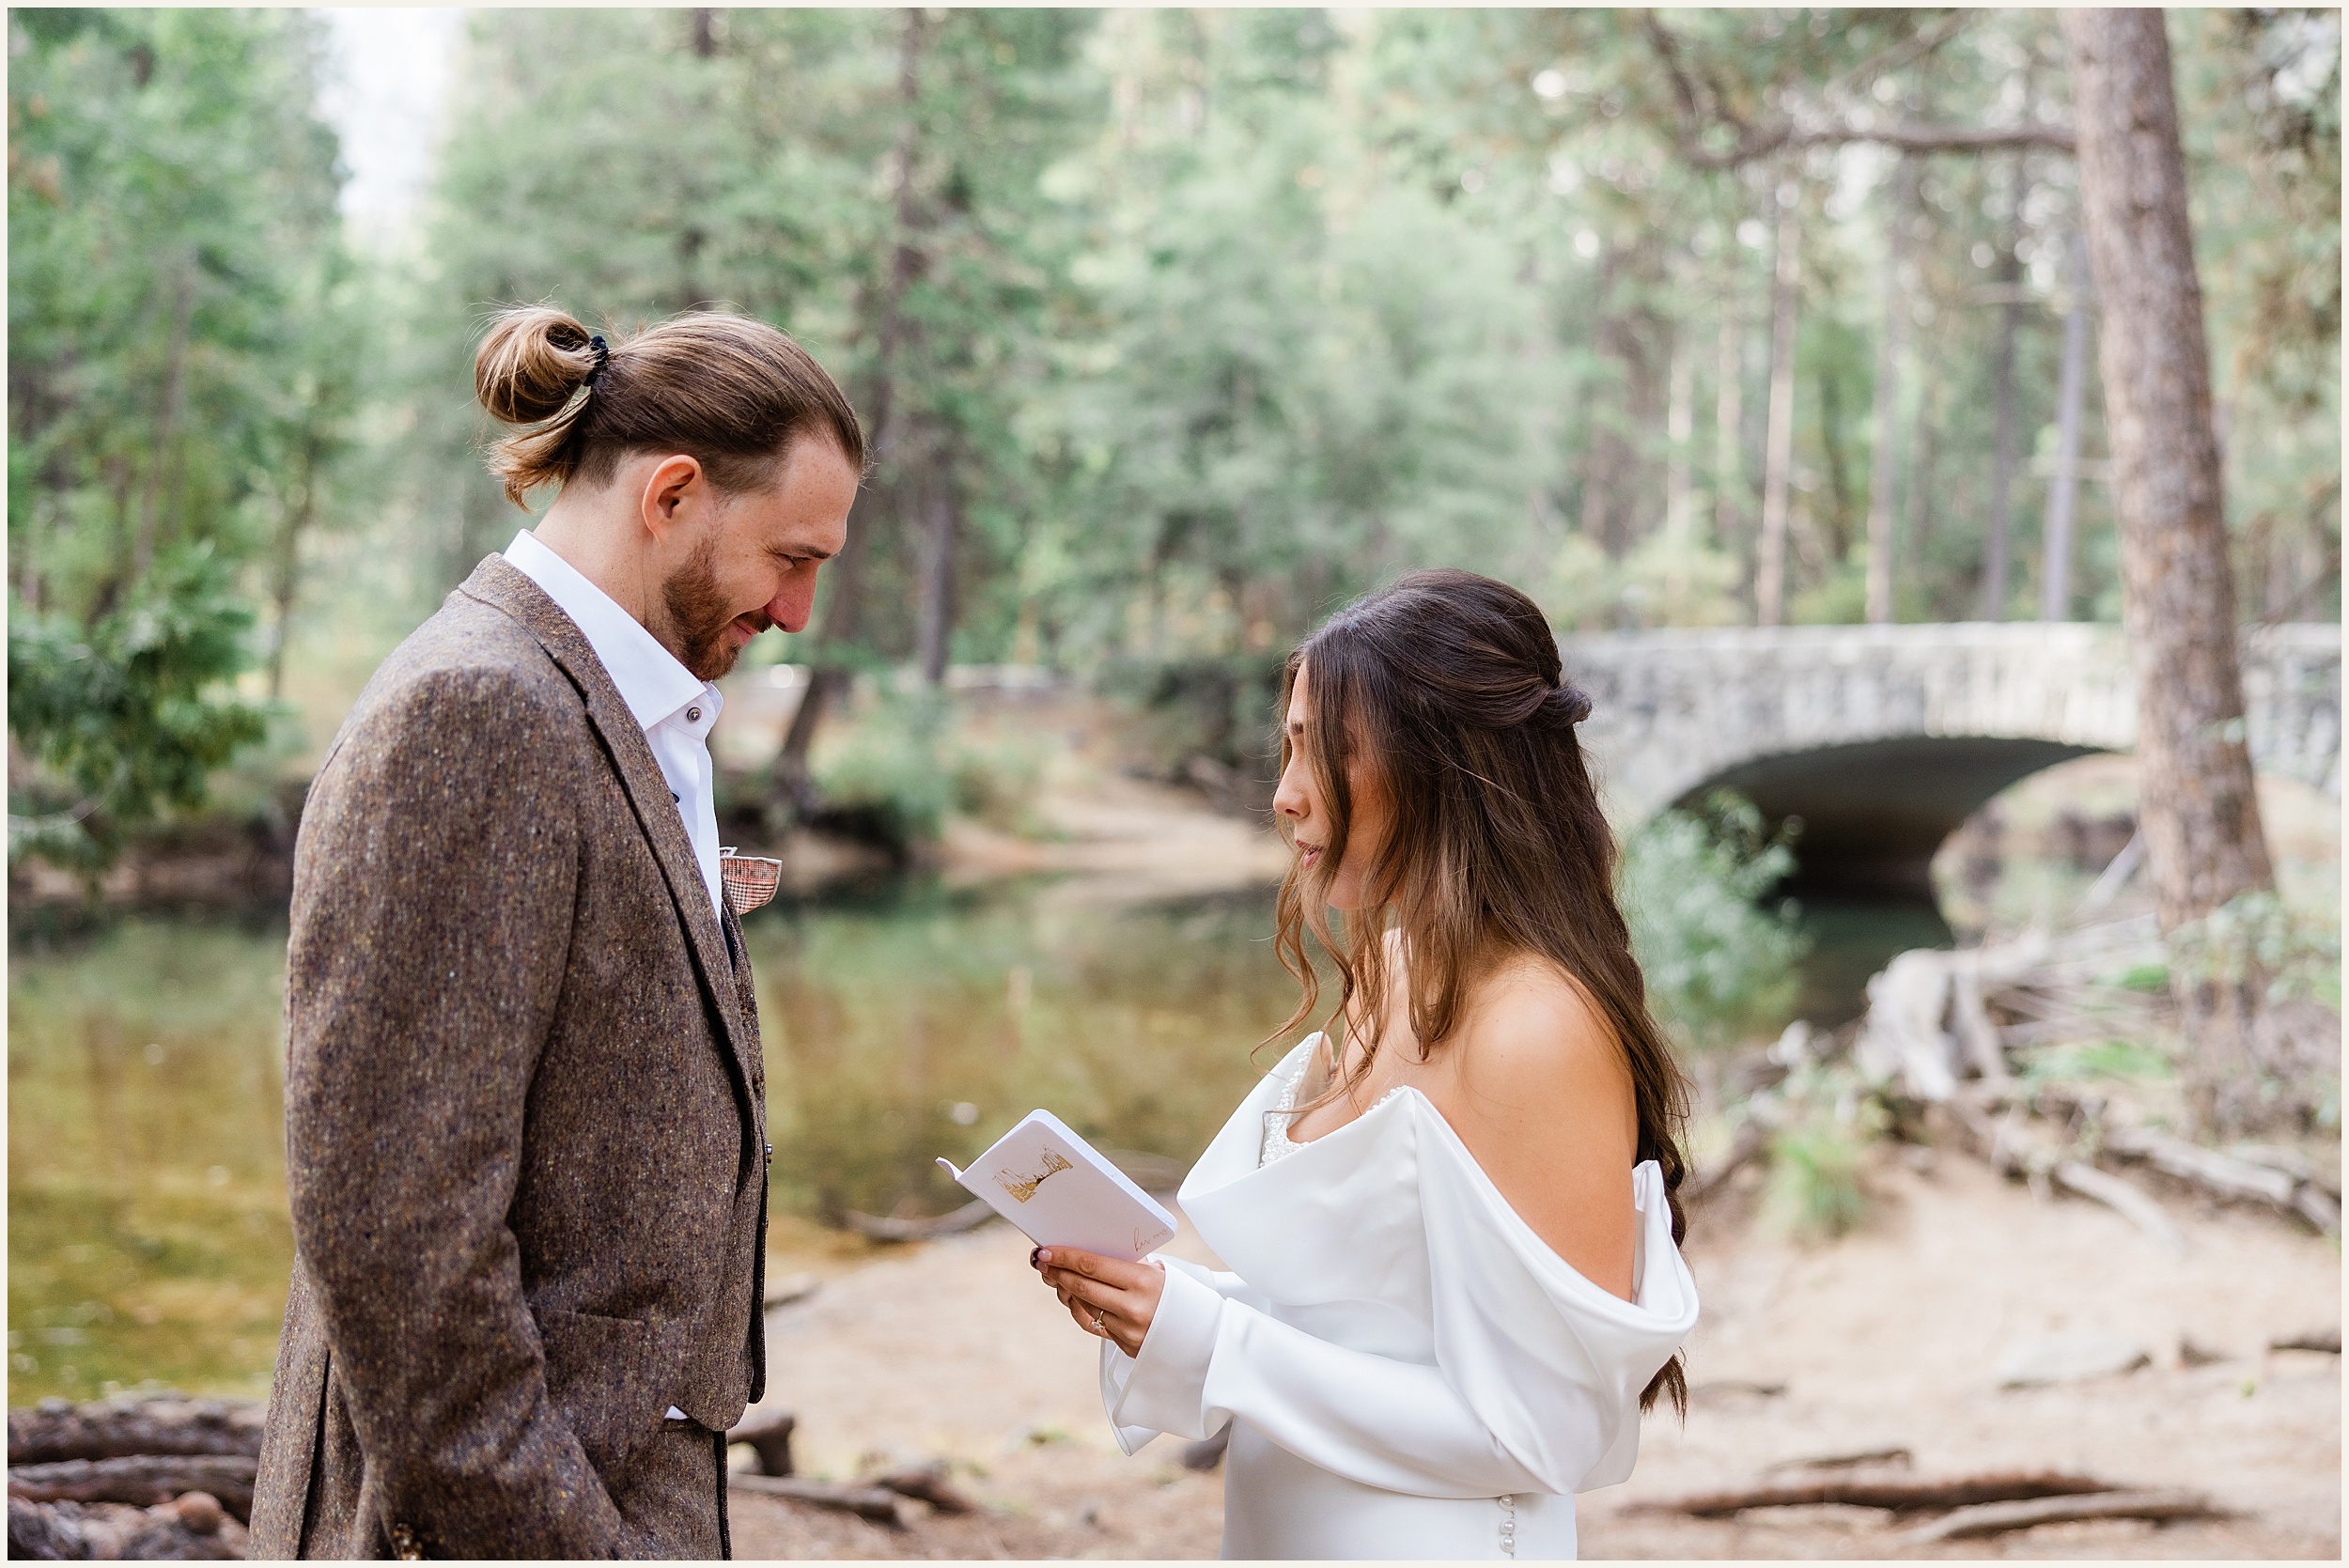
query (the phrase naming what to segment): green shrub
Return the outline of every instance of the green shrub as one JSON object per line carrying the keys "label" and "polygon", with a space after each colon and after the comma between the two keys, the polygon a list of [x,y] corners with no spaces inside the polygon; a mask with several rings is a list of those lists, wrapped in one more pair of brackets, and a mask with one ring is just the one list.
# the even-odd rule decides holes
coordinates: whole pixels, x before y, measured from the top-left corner
{"label": "green shrub", "polygon": [[941,694],[926,691],[909,694],[885,694],[873,709],[842,728],[835,742],[817,755],[814,775],[824,803],[821,819],[826,826],[878,843],[900,855],[939,840],[949,814],[958,813],[1012,831],[1041,832],[1032,814],[1033,794],[1043,771],[1043,758],[1035,749],[1014,738],[981,740],[954,733],[950,702]]}
{"label": "green shrub", "polygon": [[2338,919],[2288,905],[2273,891],[2243,893],[2201,919],[2185,924],[2170,934],[2167,944],[2174,969],[2190,980],[2241,984],[2255,975],[2264,979],[2270,1004],[2291,1000],[2315,1001],[2337,1011],[2341,1004],[2341,935]]}
{"label": "green shrub", "polygon": [[1796,926],[1797,909],[1791,900],[1766,911],[1758,903],[1794,866],[1786,833],[1768,834],[1754,805],[1725,791],[1709,798],[1703,813],[1668,812],[1641,830],[1626,846],[1622,880],[1623,906],[1655,1014],[1687,1048],[1714,1049],[1781,1027],[1798,989],[1797,967],[1811,942]]}
{"label": "green shrub", "polygon": [[926,693],[909,699],[885,695],[874,709],[843,729],[837,741],[816,758],[814,778],[824,801],[822,819],[903,854],[938,839],[955,801],[955,781],[941,753],[940,735],[945,711],[941,703]]}
{"label": "green shrub", "polygon": [[957,813],[1003,830],[1033,836],[1043,831],[1033,811],[1034,793],[1042,776],[1044,760],[1036,749],[1015,738],[1001,737],[991,740],[958,738],[950,746],[948,762],[954,808]]}
{"label": "green shrub", "polygon": [[1831,1115],[1813,1115],[1773,1135],[1769,1147],[1769,1172],[1763,1203],[1770,1222],[1790,1234],[1809,1239],[1832,1239],[1854,1230],[1865,1214],[1866,1198],[1859,1180],[1865,1142],[1854,1127],[1841,1124]]}

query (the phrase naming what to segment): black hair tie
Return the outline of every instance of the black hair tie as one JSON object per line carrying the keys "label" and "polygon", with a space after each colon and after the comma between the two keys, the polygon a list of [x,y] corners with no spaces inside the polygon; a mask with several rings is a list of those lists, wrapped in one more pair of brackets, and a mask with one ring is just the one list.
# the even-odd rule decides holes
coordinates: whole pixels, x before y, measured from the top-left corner
{"label": "black hair tie", "polygon": [[609,349],[603,337],[599,335],[591,335],[587,344],[595,353],[595,363],[584,383],[591,389],[603,373],[610,357]]}

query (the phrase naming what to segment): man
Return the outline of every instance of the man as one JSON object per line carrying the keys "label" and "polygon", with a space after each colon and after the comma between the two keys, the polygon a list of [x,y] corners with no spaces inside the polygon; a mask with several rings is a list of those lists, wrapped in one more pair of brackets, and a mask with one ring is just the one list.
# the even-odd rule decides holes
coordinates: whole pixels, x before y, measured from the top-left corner
{"label": "man", "polygon": [[727,1556],[723,1434],[764,1389],[761,1290],[768,1147],[754,989],[718,852],[707,737],[722,705],[714,682],[759,630],[805,625],[820,564],[839,551],[863,470],[863,436],[837,385],[780,332],[739,318],[707,313],[675,319],[610,349],[560,311],[508,311],[481,348],[475,386],[492,414],[532,426],[491,455],[514,498],[545,482],[563,487],[540,524],[489,559],[378,671],[337,736],[307,800],[298,845],[288,965],[288,1165],[297,1258],[256,1491],[253,1556]]}

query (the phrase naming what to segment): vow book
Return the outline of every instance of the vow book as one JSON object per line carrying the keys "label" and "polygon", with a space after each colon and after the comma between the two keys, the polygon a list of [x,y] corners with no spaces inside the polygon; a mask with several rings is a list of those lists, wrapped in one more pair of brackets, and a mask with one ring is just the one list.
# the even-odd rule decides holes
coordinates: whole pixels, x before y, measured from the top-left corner
{"label": "vow book", "polygon": [[961,1186],[992,1207],[1038,1245],[1071,1247],[1134,1262],[1175,1236],[1176,1218],[1049,1111],[1038,1110],[1029,1114],[962,1171],[941,1157],[936,1162]]}

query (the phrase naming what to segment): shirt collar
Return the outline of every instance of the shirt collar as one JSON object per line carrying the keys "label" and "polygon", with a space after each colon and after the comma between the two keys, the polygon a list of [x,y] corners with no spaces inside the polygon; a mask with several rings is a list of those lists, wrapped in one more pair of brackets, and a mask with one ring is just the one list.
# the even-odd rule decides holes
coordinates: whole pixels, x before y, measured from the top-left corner
{"label": "shirt collar", "polygon": [[702,705],[704,712],[694,727],[704,732],[715,720],[720,698],[716,687],[696,677],[637,620],[556,552],[526,529],[519,531],[504,553],[507,563],[535,582],[579,628],[600,660],[640,727],[649,730],[691,705]]}

